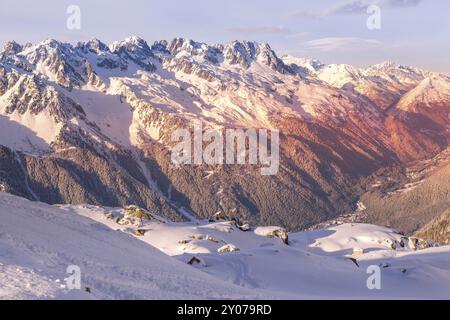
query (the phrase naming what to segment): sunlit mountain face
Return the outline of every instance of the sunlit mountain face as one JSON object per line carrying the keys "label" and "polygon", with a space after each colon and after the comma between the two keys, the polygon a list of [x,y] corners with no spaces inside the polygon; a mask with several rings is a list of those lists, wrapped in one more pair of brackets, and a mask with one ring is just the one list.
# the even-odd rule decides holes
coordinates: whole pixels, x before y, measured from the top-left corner
{"label": "sunlit mountain face", "polygon": [[[198,217],[208,217],[212,211],[224,210],[253,223],[279,224],[293,231],[357,210],[359,198],[368,191],[379,170],[395,171],[393,181],[402,180],[409,165],[415,161],[430,159],[447,149],[449,133],[450,80],[446,75],[386,62],[362,69],[346,65],[326,65],[317,61],[277,55],[269,45],[246,41],[212,45],[181,39],[150,44],[136,36],[107,45],[98,40],[73,45],[53,40],[23,46],[9,41],[1,52],[0,77],[0,105],[2,128],[2,188],[20,196],[49,203],[87,203],[116,206],[133,203],[160,211],[163,215],[183,219],[185,210]],[[211,128],[225,130],[230,128],[279,130],[280,134],[280,163],[278,173],[268,176],[261,175],[258,164],[174,166],[170,160],[173,132],[180,128],[190,128],[193,121],[200,121],[204,130]]]}
{"label": "sunlit mountain face", "polygon": [[[137,36],[108,44],[95,39],[75,45],[51,39],[35,44],[8,42],[0,52],[0,210],[13,212],[22,218],[20,224],[8,214],[5,227],[0,223],[0,248],[13,246],[1,234],[19,231],[28,218],[57,238],[60,228],[77,233],[84,242],[94,241],[96,250],[104,252],[90,269],[95,275],[109,258],[130,251],[163,261],[168,270],[153,269],[183,288],[183,276],[170,278],[170,270],[179,270],[199,283],[213,281],[216,298],[238,297],[242,299],[303,298],[321,298],[320,290],[330,293],[332,298],[343,297],[320,280],[314,264],[324,260],[329,275],[344,274],[342,281],[353,286],[345,298],[379,297],[357,291],[358,280],[366,275],[365,269],[354,277],[355,262],[367,267],[371,259],[388,269],[394,264],[400,272],[389,274],[389,286],[400,288],[380,297],[397,298],[413,292],[411,298],[430,298],[413,289],[415,283],[399,280],[416,270],[422,283],[426,277],[435,277],[427,288],[435,288],[438,283],[449,285],[448,249],[439,245],[448,243],[450,104],[450,79],[448,75],[388,61],[362,68],[346,64],[326,64],[317,60],[277,54],[267,43],[240,41],[213,45],[180,38],[149,43]],[[211,298],[211,292],[190,296],[190,288],[176,293],[169,287],[154,291],[137,287],[140,280],[152,277],[151,271],[136,271],[122,289],[111,279],[132,269],[129,265],[121,264],[105,278],[90,277],[89,288],[111,288],[97,292],[95,298]],[[21,269],[40,290],[28,291],[21,287],[0,293],[9,298],[84,298],[89,292],[74,296],[53,283],[62,276],[39,264],[46,256],[61,255],[61,247],[51,246],[45,256],[34,250],[24,252],[22,257],[35,261]],[[277,273],[278,266],[270,263],[277,253],[290,265],[300,262],[307,267],[301,272],[294,268],[287,271],[293,278],[311,281],[310,294],[298,290],[301,286],[282,277],[266,281],[267,275]],[[110,239],[115,245],[111,252],[86,232],[96,232],[89,219],[105,224],[98,233],[103,237],[111,237],[105,228],[124,232]],[[18,261],[3,261],[0,254],[0,282],[9,283],[18,271],[10,266]],[[174,163],[174,152],[183,136],[187,136],[188,162]],[[44,240],[27,228],[29,237],[16,238],[19,246],[36,236],[41,246]],[[401,257],[427,249],[434,254],[426,258],[419,254],[406,261]],[[74,248],[73,255],[83,265],[83,250]],[[143,253],[146,246],[158,248],[174,260],[158,252]],[[426,268],[429,263],[440,269],[439,277]],[[448,297],[441,289],[434,291],[437,297]],[[133,262],[145,269],[145,262],[137,258]],[[46,274],[32,274],[34,269],[48,270]],[[53,215],[58,218],[51,223],[44,218]],[[62,258],[55,262],[60,267],[67,262]],[[277,170],[264,173],[270,164]],[[240,163],[239,142],[244,149]],[[227,141],[230,132],[238,137]],[[73,222],[79,229],[71,230]]]}

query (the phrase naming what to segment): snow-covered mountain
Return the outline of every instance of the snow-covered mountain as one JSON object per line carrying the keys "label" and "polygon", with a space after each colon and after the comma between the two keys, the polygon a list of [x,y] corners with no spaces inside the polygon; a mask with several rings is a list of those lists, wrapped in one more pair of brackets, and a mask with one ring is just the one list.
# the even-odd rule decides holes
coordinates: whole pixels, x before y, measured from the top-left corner
{"label": "snow-covered mountain", "polygon": [[[192,222],[175,223],[155,214],[136,207],[111,208],[88,205],[73,206],[69,205],[55,206],[30,201],[0,192],[0,212],[2,219],[0,226],[0,299],[247,299],[251,300],[264,299],[446,299],[450,298],[450,247],[436,247],[433,243],[402,236],[389,229],[365,224],[342,224],[320,230],[287,234],[283,229],[275,227],[252,228],[216,215],[214,221],[200,220]],[[66,282],[71,276],[67,271],[68,266],[78,266],[81,277],[80,289],[70,290]],[[369,266],[380,267],[380,290],[370,290],[367,284],[371,274],[367,272]]]}
{"label": "snow-covered mountain", "polygon": [[[318,61],[278,56],[268,45],[247,41],[213,45],[182,39],[149,43],[136,36],[107,45],[96,39],[74,45],[50,39],[35,45],[9,42],[0,53],[0,183],[3,191],[48,203],[93,204],[116,206],[136,204],[178,220],[194,215],[206,218],[213,211],[222,210],[253,223],[282,225],[291,229],[300,229],[357,209],[358,198],[365,191],[360,182],[378,170],[390,166],[403,166],[411,161],[430,158],[447,147],[449,138],[449,96],[450,79],[446,76],[388,62],[360,69],[347,65],[325,65]],[[170,161],[170,136],[175,129],[189,126],[192,120],[201,120],[207,127],[280,129],[281,169],[276,176],[262,177],[255,166],[192,166],[174,167]]]}

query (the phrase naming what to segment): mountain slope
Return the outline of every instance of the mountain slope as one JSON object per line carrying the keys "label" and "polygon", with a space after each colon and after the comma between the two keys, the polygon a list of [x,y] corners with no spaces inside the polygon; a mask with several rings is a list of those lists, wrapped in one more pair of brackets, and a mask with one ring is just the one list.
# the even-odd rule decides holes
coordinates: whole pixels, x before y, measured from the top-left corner
{"label": "mountain slope", "polygon": [[[0,193],[0,213],[2,222],[0,226],[0,246],[2,253],[0,260],[0,299],[184,299],[256,299],[270,296],[247,290],[216,279],[166,256],[154,248],[125,234],[111,230],[93,221],[57,208]],[[78,265],[81,269],[83,290],[69,291],[65,286],[66,270],[69,265]],[[86,286],[91,289],[90,293],[85,291]]]}
{"label": "mountain slope", "polygon": [[[0,227],[0,299],[247,299],[343,299],[419,299],[449,299],[450,267],[449,247],[432,248],[416,251],[408,245],[393,249],[393,244],[402,242],[402,237],[389,229],[366,224],[347,224],[310,232],[289,233],[288,246],[280,238],[265,237],[278,227],[251,229],[245,232],[238,229],[233,221],[218,220],[214,222],[202,221],[174,223],[152,213],[141,212],[136,208],[109,208],[86,205],[74,206],[51,206],[0,193],[0,213],[2,220]],[[65,287],[66,270],[69,265],[77,265],[81,268],[82,290],[69,290]],[[367,285],[367,269],[369,265],[381,266],[381,290],[368,290]],[[355,249],[363,252],[359,255],[351,256]],[[356,258],[358,266],[349,259]],[[240,251],[225,252],[231,248]]]}
{"label": "mountain slope", "polygon": [[[448,121],[449,104],[426,99],[432,116],[404,106],[408,95],[446,97],[450,81],[444,76],[390,63],[359,69],[346,65],[324,65],[317,61],[278,57],[269,45],[246,41],[213,46],[185,39],[148,43],[136,36],[107,45],[96,39],[75,46],[50,39],[38,44],[24,46],[11,42],[0,52],[0,124],[2,149],[0,167],[0,180],[8,192],[51,203],[87,203],[112,206],[122,206],[132,203],[156,210],[174,219],[185,219],[185,212],[206,218],[219,210],[256,224],[277,224],[293,229],[300,229],[354,210],[363,191],[360,181],[380,169],[389,166],[404,166],[407,162],[429,158],[446,148],[449,140]],[[280,130],[280,169],[277,175],[262,177],[258,166],[173,166],[170,159],[171,135],[176,129],[190,127],[193,120],[201,120],[206,128],[262,128]],[[438,85],[426,86],[426,79],[439,78]],[[23,176],[22,182],[15,180],[15,176]]]}
{"label": "mountain slope", "polygon": [[430,222],[417,232],[416,235],[419,237],[423,237],[440,243],[449,244],[450,242],[450,208],[441,215]]}
{"label": "mountain slope", "polygon": [[450,153],[448,149],[431,159],[410,164],[407,168],[390,168],[379,172],[368,180],[367,191],[361,198],[366,208],[364,212],[366,217],[363,221],[370,223],[392,226],[405,233],[410,234],[417,231],[430,222],[444,213],[450,206]]}

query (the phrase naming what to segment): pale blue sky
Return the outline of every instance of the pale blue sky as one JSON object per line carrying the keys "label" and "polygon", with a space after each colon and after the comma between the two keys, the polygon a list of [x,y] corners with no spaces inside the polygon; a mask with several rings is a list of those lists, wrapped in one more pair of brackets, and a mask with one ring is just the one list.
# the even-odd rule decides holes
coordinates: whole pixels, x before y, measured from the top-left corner
{"label": "pale blue sky", "polygon": [[[209,43],[224,43],[234,40],[254,40],[268,43],[280,54],[289,53],[303,57],[315,57],[326,63],[349,63],[359,66],[390,60],[407,65],[415,65],[437,71],[450,72],[450,0],[329,0],[313,1],[291,0],[229,0],[225,1],[203,0],[130,0],[122,1],[100,0],[0,0],[0,44],[12,39],[21,42],[36,42],[50,37],[65,41],[76,42],[96,37],[107,43],[133,35],[138,35],[150,43],[156,40],[183,37]],[[371,31],[365,26],[368,15],[365,11],[368,5],[377,2],[381,8],[382,30]],[[66,28],[67,8],[71,4],[81,7],[81,30],[71,31]]]}

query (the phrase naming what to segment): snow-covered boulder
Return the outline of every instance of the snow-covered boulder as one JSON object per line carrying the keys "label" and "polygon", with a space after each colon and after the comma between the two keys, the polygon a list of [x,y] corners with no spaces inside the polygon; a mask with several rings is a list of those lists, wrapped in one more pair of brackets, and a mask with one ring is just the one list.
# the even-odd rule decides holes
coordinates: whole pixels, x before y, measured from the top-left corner
{"label": "snow-covered boulder", "polygon": [[117,220],[118,224],[127,226],[130,225],[136,226],[140,226],[147,222],[154,220],[155,218],[151,213],[144,209],[134,205],[129,205],[124,208],[123,213]]}
{"label": "snow-covered boulder", "polygon": [[436,247],[439,245],[432,241],[426,240],[420,238],[414,237],[401,237],[399,240],[385,239],[385,242],[394,250],[406,249],[413,250],[422,250],[430,248]]}
{"label": "snow-covered boulder", "polygon": [[432,241],[414,237],[409,237],[409,246],[414,250],[422,250],[434,247],[438,247],[439,245],[436,243],[435,243]]}
{"label": "snow-covered boulder", "polygon": [[125,216],[132,217],[142,220],[151,220],[152,218],[151,214],[147,211],[137,206],[133,205],[128,205],[130,206],[126,206],[124,209]]}
{"label": "snow-covered boulder", "polygon": [[240,249],[234,245],[232,244],[228,244],[221,247],[216,251],[219,253],[227,253],[240,251]]}
{"label": "snow-covered boulder", "polygon": [[280,238],[285,244],[289,243],[288,239],[288,235],[287,231],[283,228],[274,226],[271,226],[267,227],[259,227],[255,229],[255,234],[266,237],[273,238]]}
{"label": "snow-covered boulder", "polygon": [[364,249],[362,248],[353,248],[353,251],[352,256],[355,257],[362,257],[360,256],[364,255]]}
{"label": "snow-covered boulder", "polygon": [[238,228],[242,231],[246,232],[251,230],[251,228],[249,224],[245,224],[241,225],[238,225]]}
{"label": "snow-covered boulder", "polygon": [[209,241],[215,243],[219,243],[219,240],[209,235],[194,235],[190,237],[194,240],[202,240]]}

